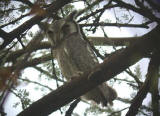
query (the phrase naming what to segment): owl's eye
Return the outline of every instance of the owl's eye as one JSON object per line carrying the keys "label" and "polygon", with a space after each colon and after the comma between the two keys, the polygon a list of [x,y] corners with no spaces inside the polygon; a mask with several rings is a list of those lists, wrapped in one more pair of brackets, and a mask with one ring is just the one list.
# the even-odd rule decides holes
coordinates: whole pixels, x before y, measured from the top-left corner
{"label": "owl's eye", "polygon": [[51,34],[54,33],[50,30],[49,29],[47,33],[49,34]]}
{"label": "owl's eye", "polygon": [[65,27],[69,27],[71,25],[67,24],[65,25],[63,26]]}
{"label": "owl's eye", "polygon": [[65,24],[62,28],[63,33],[67,33],[70,27],[70,25],[69,24]]}
{"label": "owl's eye", "polygon": [[65,24],[63,27],[64,30],[69,28],[71,26],[69,24]]}

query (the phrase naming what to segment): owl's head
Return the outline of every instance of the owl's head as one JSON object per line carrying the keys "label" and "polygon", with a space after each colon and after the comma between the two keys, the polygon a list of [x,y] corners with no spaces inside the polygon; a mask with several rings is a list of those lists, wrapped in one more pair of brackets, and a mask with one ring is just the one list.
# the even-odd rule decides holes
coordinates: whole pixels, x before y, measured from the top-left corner
{"label": "owl's head", "polygon": [[70,35],[74,33],[80,33],[78,24],[75,22],[74,17],[76,16],[77,12],[78,11],[76,11],[72,12],[70,15],[69,14],[66,18],[54,21],[52,24],[46,24],[44,25],[45,29],[43,28],[47,37],[50,41],[52,46],[55,46],[56,45],[65,39],[67,39],[69,35]]}

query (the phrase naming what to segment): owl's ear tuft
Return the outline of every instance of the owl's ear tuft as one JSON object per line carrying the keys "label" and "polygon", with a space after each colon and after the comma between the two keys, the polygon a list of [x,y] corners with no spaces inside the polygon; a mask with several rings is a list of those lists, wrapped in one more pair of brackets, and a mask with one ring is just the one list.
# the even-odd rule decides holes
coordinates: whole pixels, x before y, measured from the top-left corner
{"label": "owl's ear tuft", "polygon": [[69,14],[66,18],[67,21],[71,21],[74,20],[74,19],[77,15],[78,11],[77,13],[77,10],[75,10]]}
{"label": "owl's ear tuft", "polygon": [[41,30],[45,32],[47,32],[49,25],[47,22],[40,22],[42,23],[38,23],[40,24],[38,25]]}

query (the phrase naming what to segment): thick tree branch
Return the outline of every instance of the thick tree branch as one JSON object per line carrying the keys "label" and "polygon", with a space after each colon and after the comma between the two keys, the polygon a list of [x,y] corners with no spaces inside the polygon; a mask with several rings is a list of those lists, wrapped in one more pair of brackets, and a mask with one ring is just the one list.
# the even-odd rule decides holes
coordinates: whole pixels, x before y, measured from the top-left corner
{"label": "thick tree branch", "polygon": [[[118,97],[117,100],[127,104],[131,104],[132,101],[130,99],[126,99]],[[143,105],[139,108],[144,109],[145,109],[149,111],[152,111],[152,109],[148,107],[147,107],[144,105]]]}
{"label": "thick tree branch", "polygon": [[93,26],[97,26],[95,27],[100,26],[111,26],[122,27],[126,27],[139,28],[144,28],[148,29],[150,27],[145,24],[147,23],[141,24],[128,24],[114,23],[108,23],[100,22],[98,23],[94,23],[84,24],[80,24],[80,26],[84,27]]}
{"label": "thick tree branch", "polygon": [[147,53],[151,52],[156,49],[160,49],[160,38],[159,40],[160,27],[156,27],[156,28],[146,35],[144,35],[142,40],[140,40],[126,48],[124,51],[118,52],[114,54],[107,58],[104,62],[93,69],[93,70],[86,72],[78,78],[78,77],[70,82],[67,83],[56,90],[47,95],[35,102],[29,107],[20,113],[18,116],[31,116],[35,115],[40,116],[45,116],[55,111],[66,104],[70,102],[74,99],[79,97],[103,82],[108,80],[112,78],[130,66],[134,64],[142,58]]}
{"label": "thick tree branch", "polygon": [[160,67],[159,69],[160,65],[160,52],[156,52],[158,53],[155,53],[152,59],[153,59],[152,63],[153,61],[150,73],[153,73],[149,75],[153,76],[151,78],[151,82],[150,91],[152,95],[152,104],[153,112],[153,116],[159,116],[160,114],[159,108],[160,110],[159,101],[159,97],[158,99],[159,93],[158,87],[159,83],[159,71]]}
{"label": "thick tree branch", "polygon": [[0,28],[0,38],[1,36],[4,40],[4,38],[8,39],[8,33],[4,31]]}
{"label": "thick tree branch", "polygon": [[[160,12],[160,8],[159,5],[156,4],[152,1],[154,0],[146,0],[154,10],[158,10],[156,11]],[[157,0],[157,2],[158,2],[158,1]]]}
{"label": "thick tree branch", "polygon": [[[154,80],[154,79],[158,78],[157,75],[158,70],[159,72],[160,59],[159,61],[160,57],[159,52],[158,54],[154,54],[152,57],[149,65],[147,77],[142,87],[137,94],[135,98],[134,98],[132,103],[130,107],[128,112],[127,112],[126,116],[135,116],[138,112],[139,107],[142,105],[143,100],[146,96],[152,83]],[[158,116],[158,109],[157,109],[158,107],[157,108],[158,103],[153,104],[157,106],[156,107],[157,110],[153,110],[155,111],[154,113],[155,115],[153,116]],[[158,95],[157,96],[158,98]]]}
{"label": "thick tree branch", "polygon": [[93,43],[95,45],[103,45],[101,46],[105,45],[109,45],[113,46],[114,43],[114,46],[128,46],[133,43],[137,41],[138,40],[142,39],[144,37],[128,37],[116,38],[110,37],[112,38],[98,37],[87,37],[91,43]]}

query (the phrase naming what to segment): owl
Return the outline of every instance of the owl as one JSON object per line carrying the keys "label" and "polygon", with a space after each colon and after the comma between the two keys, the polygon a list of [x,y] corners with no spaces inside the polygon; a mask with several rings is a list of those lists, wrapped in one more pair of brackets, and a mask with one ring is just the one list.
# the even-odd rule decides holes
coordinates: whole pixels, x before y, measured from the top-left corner
{"label": "owl", "polygon": [[[86,41],[83,38],[81,34],[79,26],[74,19],[75,15],[76,15],[76,11],[74,11],[68,16],[66,18],[54,21],[54,23],[50,24],[45,28],[45,32],[50,42],[52,47],[54,47],[53,52],[54,56],[58,62],[61,71],[63,76],[65,77],[67,81],[70,81],[72,76],[73,77],[77,78],[76,77],[81,74],[88,70],[90,70],[100,63],[98,61],[93,51]],[[81,96],[81,99],[88,100],[90,100],[98,104],[102,104],[103,106],[107,106],[108,103],[112,104],[112,102],[117,96],[117,94],[115,90],[107,85],[107,83],[102,83],[102,84],[92,90]]]}

